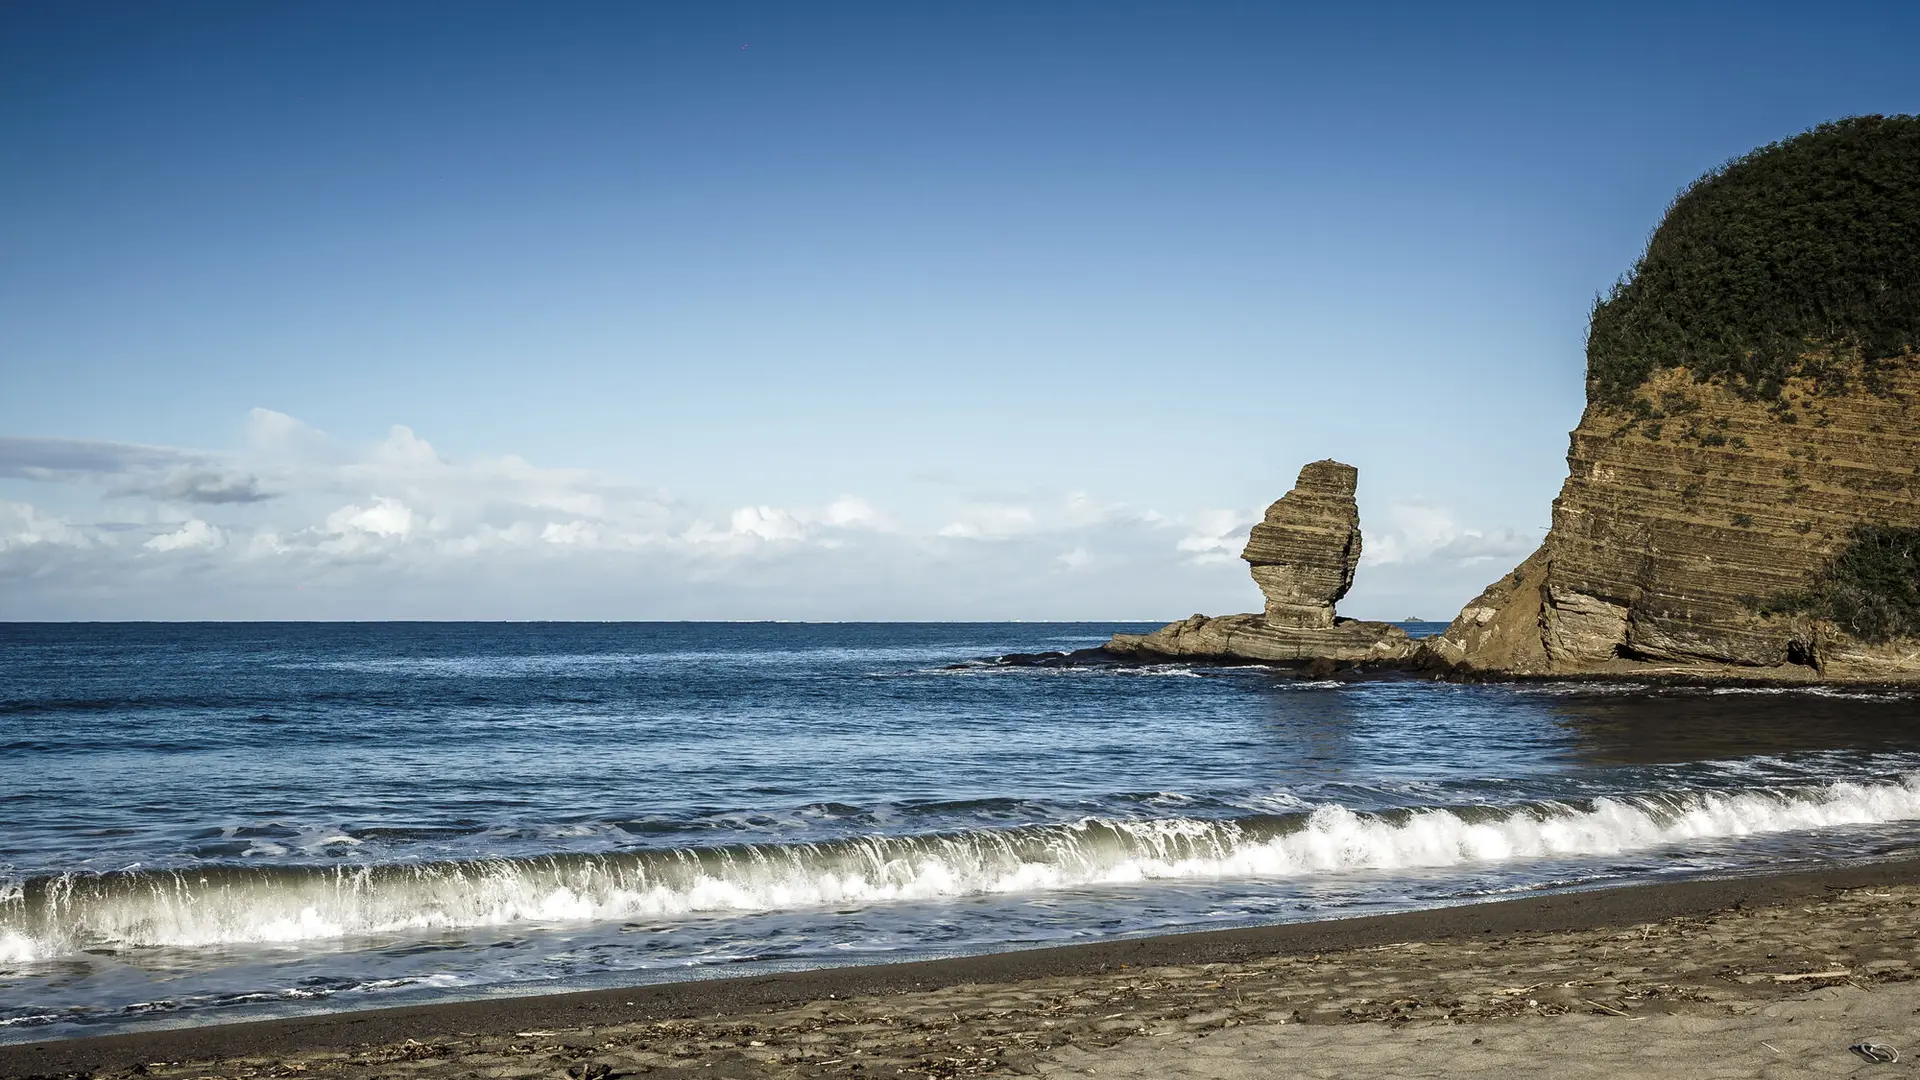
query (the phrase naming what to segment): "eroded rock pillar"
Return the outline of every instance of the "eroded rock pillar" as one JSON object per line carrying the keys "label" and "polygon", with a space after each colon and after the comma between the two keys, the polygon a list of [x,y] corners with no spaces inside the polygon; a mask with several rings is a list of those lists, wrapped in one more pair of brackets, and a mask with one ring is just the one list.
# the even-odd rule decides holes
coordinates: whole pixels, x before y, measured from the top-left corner
{"label": "eroded rock pillar", "polygon": [[1263,521],[1255,525],[1242,556],[1250,565],[1253,578],[1266,598],[1264,622],[1274,628],[1329,628],[1335,624],[1335,603],[1351,589],[1362,546],[1356,498],[1357,468],[1330,459],[1309,463],[1301,469],[1294,488],[1267,509]]}

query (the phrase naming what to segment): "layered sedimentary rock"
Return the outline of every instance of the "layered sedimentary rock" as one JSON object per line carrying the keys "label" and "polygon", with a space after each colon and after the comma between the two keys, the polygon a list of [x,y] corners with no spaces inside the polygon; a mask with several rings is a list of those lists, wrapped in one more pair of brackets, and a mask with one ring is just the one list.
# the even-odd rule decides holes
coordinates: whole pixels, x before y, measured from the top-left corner
{"label": "layered sedimentary rock", "polygon": [[1571,437],[1567,473],[1543,547],[1467,605],[1444,634],[1407,650],[1387,634],[1335,619],[1332,606],[1350,585],[1359,550],[1351,468],[1316,462],[1255,530],[1245,554],[1268,601],[1263,616],[1199,617],[1111,647],[1185,654],[1410,658],[1420,668],[1451,666],[1498,674],[1653,673],[1790,680],[1920,680],[1920,243],[1920,116],[1845,118],[1759,148],[1701,177],[1676,199],[1632,270],[1594,304],[1587,341],[1587,407]]}
{"label": "layered sedimentary rock", "polygon": [[1105,648],[1110,653],[1137,658],[1157,656],[1213,660],[1303,662],[1321,660],[1348,662],[1399,660],[1411,655],[1413,643],[1402,628],[1391,624],[1339,619],[1333,626],[1312,628],[1272,627],[1258,613],[1211,617],[1197,614],[1147,635],[1115,635]]}
{"label": "layered sedimentary rock", "polygon": [[1920,116],[1860,116],[1838,120],[1759,148],[1699,178],[1676,198],[1636,264],[1593,308],[1587,341],[1587,407],[1570,440],[1568,471],[1542,551],[1467,607],[1446,634],[1424,650],[1432,658],[1496,672],[1670,671],[1776,679],[1920,679],[1920,243]]}
{"label": "layered sedimentary rock", "polygon": [[1844,546],[1856,524],[1920,527],[1920,357],[1908,355],[1879,362],[1871,382],[1860,365],[1837,362],[1845,390],[1793,378],[1775,400],[1736,393],[1719,380],[1699,382],[1684,367],[1657,371],[1629,405],[1590,404],[1571,437],[1568,477],[1554,506],[1552,528],[1540,552],[1469,605],[1428,651],[1441,660],[1491,672],[1562,673],[1659,668],[1766,677],[1839,679],[1920,677],[1920,643],[1866,645],[1808,616],[1774,613]]}
{"label": "layered sedimentary rock", "polygon": [[1329,459],[1310,463],[1301,469],[1294,488],[1267,508],[1262,521],[1254,525],[1241,557],[1250,564],[1252,576],[1266,598],[1264,621],[1270,627],[1331,628],[1335,620],[1335,603],[1350,590],[1362,550],[1356,497],[1357,468]]}
{"label": "layered sedimentary rock", "polygon": [[1270,506],[1253,530],[1242,554],[1266,600],[1264,613],[1210,617],[1199,614],[1146,635],[1117,635],[1106,645],[1107,652],[1132,657],[1160,656],[1250,661],[1327,661],[1354,662],[1403,659],[1412,653],[1412,642],[1401,628],[1388,624],[1337,618],[1334,605],[1351,588],[1362,547],[1356,498],[1357,469],[1325,459],[1302,467],[1294,488]]}
{"label": "layered sedimentary rock", "polygon": [[1420,651],[1445,663],[1480,670],[1497,670],[1517,674],[1543,674],[1551,670],[1540,628],[1541,604],[1550,558],[1545,544],[1509,574],[1489,585],[1480,595],[1466,605],[1442,635],[1421,640]]}

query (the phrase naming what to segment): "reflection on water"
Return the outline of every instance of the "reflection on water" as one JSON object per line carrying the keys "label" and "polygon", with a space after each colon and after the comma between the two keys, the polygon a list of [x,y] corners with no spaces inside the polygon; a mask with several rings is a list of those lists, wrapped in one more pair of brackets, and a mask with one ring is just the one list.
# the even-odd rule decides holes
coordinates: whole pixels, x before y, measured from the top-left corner
{"label": "reflection on water", "polygon": [[1829,750],[1882,751],[1910,749],[1920,743],[1920,698],[1901,692],[1686,688],[1631,691],[1570,686],[1530,692],[1551,700],[1550,713],[1566,731],[1578,759],[1598,764],[1649,764]]}

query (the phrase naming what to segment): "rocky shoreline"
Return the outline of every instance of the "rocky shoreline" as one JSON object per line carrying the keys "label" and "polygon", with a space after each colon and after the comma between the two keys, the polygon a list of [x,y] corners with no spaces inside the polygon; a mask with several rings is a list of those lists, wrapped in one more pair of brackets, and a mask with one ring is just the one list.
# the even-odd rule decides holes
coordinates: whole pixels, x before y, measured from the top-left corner
{"label": "rocky shoreline", "polygon": [[[1196,614],[1147,634],[1117,634],[1101,648],[1068,653],[1002,657],[1000,662],[1034,667],[1184,661],[1222,665],[1265,664],[1298,669],[1319,678],[1340,674],[1483,681],[1580,678],[1687,682],[1720,685],[1920,685],[1920,641],[1864,642],[1827,620],[1767,614],[1717,601],[1688,607],[1696,597],[1720,596],[1732,588],[1723,578],[1743,573],[1732,556],[1654,539],[1666,528],[1687,531],[1682,522],[1650,522],[1649,496],[1610,504],[1592,496],[1596,484],[1617,481],[1617,473],[1595,467],[1556,502],[1556,524],[1539,550],[1473,599],[1440,634],[1415,639],[1397,624],[1341,618],[1335,608],[1353,584],[1363,544],[1355,493],[1359,474],[1354,467],[1326,459],[1304,466],[1293,489],[1270,506],[1241,553],[1266,601],[1264,612],[1215,616]],[[1636,599],[1624,605],[1581,592],[1573,585],[1605,558],[1639,560]],[[1772,560],[1776,590],[1818,562],[1798,533],[1792,559],[1734,548],[1747,562]],[[1633,511],[1643,516],[1633,528],[1650,550],[1638,551],[1617,535],[1605,544],[1592,539],[1604,518]],[[1920,428],[1908,422],[1893,435],[1878,424],[1884,442],[1920,448]],[[1887,516],[1897,503],[1829,503],[1828,515],[1837,518],[1846,507]],[[1912,391],[1889,404],[1904,416],[1910,401],[1920,402],[1920,365]],[[1847,535],[1848,521],[1834,520],[1822,535],[1831,547]],[[1590,408],[1582,428],[1605,422],[1605,410]],[[1608,586],[1609,597],[1630,591]]]}
{"label": "rocky shoreline", "polygon": [[1920,117],[1861,116],[1834,122],[1758,149],[1702,177],[1675,200],[1635,267],[1595,304],[1589,324],[1585,408],[1568,441],[1567,472],[1540,549],[1469,602],[1441,635],[1415,642],[1390,625],[1337,619],[1333,606],[1350,588],[1362,553],[1353,467],[1332,460],[1307,464],[1294,487],[1254,526],[1243,555],[1266,601],[1261,614],[1187,618],[1148,635],[1116,635],[1107,651],[1129,657],[1382,665],[1455,677],[1670,677],[1786,684],[1920,683],[1920,298],[1920,261],[1908,241],[1920,212]]}
{"label": "rocky shoreline", "polygon": [[[1108,645],[1069,651],[1009,654],[988,658],[981,662],[991,666],[1035,668],[1111,668],[1185,664],[1216,668],[1258,668],[1285,678],[1319,681],[1426,681],[1472,684],[1593,682],[1661,688],[1788,689],[1844,688],[1851,691],[1920,692],[1920,675],[1845,679],[1823,678],[1811,671],[1759,672],[1735,666],[1677,665],[1625,662],[1578,672],[1520,672],[1480,668],[1450,663],[1424,644],[1430,639],[1414,639],[1414,653],[1402,659],[1338,660],[1322,657],[1299,659],[1269,659],[1233,653],[1170,655],[1135,649],[1116,651]],[[980,664],[953,665],[956,670]]]}

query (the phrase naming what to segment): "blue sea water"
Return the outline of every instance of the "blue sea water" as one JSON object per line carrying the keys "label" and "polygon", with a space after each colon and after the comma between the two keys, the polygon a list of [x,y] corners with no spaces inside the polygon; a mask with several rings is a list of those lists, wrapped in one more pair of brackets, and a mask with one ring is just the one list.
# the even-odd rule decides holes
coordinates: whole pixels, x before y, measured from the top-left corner
{"label": "blue sea water", "polygon": [[1920,699],[1888,691],[1667,689],[1615,684],[1457,685],[1416,680],[1313,681],[1258,667],[1018,668],[986,662],[1001,654],[1087,647],[1130,625],[1084,624],[386,624],[0,625],[0,1041],[470,996],[957,954],[1179,930],[1327,918],[1602,884],[1897,855],[1920,849]]}

